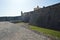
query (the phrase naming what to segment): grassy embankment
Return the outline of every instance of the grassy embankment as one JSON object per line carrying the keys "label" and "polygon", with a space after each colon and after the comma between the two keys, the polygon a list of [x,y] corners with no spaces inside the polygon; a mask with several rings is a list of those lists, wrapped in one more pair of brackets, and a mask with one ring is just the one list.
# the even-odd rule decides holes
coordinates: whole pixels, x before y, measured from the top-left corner
{"label": "grassy embankment", "polygon": [[32,30],[44,33],[44,34],[53,36],[59,38],[60,38],[60,32],[58,31],[53,30],[44,28],[42,28],[35,26],[31,26],[31,24],[29,28]]}
{"label": "grassy embankment", "polygon": [[[60,31],[57,31],[49,29],[39,27],[30,25],[29,26],[28,28],[35,31],[43,33],[47,35],[49,35],[55,37],[60,38]],[[26,23],[22,22],[21,23],[22,25],[26,25]],[[19,22],[19,24],[20,24],[20,23]]]}

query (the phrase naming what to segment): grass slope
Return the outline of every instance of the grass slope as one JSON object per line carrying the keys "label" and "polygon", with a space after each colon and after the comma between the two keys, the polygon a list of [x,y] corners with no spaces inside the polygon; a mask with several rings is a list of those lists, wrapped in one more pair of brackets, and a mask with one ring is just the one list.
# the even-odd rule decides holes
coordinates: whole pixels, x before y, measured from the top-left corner
{"label": "grass slope", "polygon": [[42,28],[35,26],[30,26],[30,29],[33,30],[44,33],[45,34],[49,35],[60,38],[60,32],[58,31],[53,30],[44,28]]}

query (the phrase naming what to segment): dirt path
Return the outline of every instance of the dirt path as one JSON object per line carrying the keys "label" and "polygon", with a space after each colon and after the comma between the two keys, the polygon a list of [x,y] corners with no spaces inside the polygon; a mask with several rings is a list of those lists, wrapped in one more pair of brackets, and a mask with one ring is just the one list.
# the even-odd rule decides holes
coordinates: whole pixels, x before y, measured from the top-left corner
{"label": "dirt path", "polygon": [[46,38],[46,36],[37,34],[34,32],[21,26],[21,24],[19,25],[20,24],[16,25],[18,24],[14,24],[7,22],[0,22],[0,40],[53,40],[49,38]]}

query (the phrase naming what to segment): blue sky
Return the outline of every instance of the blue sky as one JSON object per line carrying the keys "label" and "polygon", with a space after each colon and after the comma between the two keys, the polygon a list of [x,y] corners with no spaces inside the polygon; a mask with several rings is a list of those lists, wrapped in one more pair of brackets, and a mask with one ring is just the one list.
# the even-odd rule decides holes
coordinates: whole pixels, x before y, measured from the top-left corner
{"label": "blue sky", "polygon": [[60,0],[0,0],[0,16],[18,16],[22,14],[20,13],[21,11],[25,12],[32,11],[34,7],[36,7],[38,5],[40,7],[52,5],[60,2]]}

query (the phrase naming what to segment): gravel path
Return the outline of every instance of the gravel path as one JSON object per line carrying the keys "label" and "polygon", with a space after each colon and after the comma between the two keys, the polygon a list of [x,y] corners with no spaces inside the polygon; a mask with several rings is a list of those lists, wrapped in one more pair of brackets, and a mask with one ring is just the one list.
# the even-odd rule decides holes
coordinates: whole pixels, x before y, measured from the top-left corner
{"label": "gravel path", "polygon": [[53,40],[50,38],[46,38],[46,36],[37,34],[34,32],[30,30],[25,28],[20,25],[15,24],[7,22],[0,22],[0,40]]}

